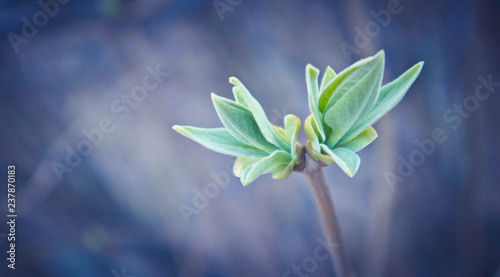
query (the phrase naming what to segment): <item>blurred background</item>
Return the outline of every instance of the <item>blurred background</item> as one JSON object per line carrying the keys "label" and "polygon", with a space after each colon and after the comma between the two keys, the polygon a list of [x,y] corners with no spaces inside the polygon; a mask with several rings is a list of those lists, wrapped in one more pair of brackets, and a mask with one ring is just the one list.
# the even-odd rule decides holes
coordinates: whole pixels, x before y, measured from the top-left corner
{"label": "blurred background", "polygon": [[[323,70],[330,64],[338,73],[356,60],[386,49],[385,83],[423,59],[424,70],[401,103],[375,125],[380,137],[360,153],[362,161],[358,174],[351,180],[335,165],[325,169],[339,218],[347,254],[356,276],[500,276],[500,192],[499,99],[500,1],[360,0],[324,1],[193,0],[175,1],[95,0],[91,1],[47,0],[33,1],[5,0],[0,2],[0,109],[1,161],[0,218],[7,223],[7,165],[16,165],[16,270],[7,269],[9,224],[0,224],[0,276],[99,277],[193,276],[284,276],[297,265],[303,272],[287,276],[335,276],[329,260],[309,262],[323,235],[315,204],[304,177],[296,172],[282,182],[265,175],[246,188],[231,172],[232,157],[212,152],[172,131],[173,124],[213,127],[222,126],[210,101],[210,91],[225,97],[232,97],[228,76],[238,76],[261,103],[273,124],[282,125],[285,114],[292,113],[304,120],[309,115],[304,70],[308,62]],[[416,141],[431,141],[435,129],[446,137],[424,152]],[[300,143],[307,141],[302,131]]]}

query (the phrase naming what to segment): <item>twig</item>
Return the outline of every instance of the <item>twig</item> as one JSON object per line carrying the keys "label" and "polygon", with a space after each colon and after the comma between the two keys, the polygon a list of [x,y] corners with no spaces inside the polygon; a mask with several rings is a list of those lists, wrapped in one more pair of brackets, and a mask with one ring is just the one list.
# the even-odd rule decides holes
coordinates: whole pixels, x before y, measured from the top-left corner
{"label": "twig", "polygon": [[306,176],[308,182],[312,191],[319,213],[323,228],[330,250],[335,272],[337,277],[352,277],[348,261],[343,247],[339,224],[337,218],[329,188],[323,172],[323,165],[313,160],[304,149],[304,166],[302,170],[296,170],[303,172]]}

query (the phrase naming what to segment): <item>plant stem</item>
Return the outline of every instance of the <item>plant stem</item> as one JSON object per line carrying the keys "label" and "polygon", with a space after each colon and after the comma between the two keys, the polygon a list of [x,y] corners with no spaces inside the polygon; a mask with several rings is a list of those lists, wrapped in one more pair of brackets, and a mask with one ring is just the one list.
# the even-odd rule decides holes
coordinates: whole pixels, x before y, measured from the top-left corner
{"label": "plant stem", "polygon": [[305,174],[313,194],[321,219],[323,228],[330,250],[335,272],[337,277],[352,277],[348,261],[344,251],[341,236],[340,229],[329,188],[324,175],[322,166],[313,160],[308,154],[304,154],[304,158],[305,166],[303,172]]}

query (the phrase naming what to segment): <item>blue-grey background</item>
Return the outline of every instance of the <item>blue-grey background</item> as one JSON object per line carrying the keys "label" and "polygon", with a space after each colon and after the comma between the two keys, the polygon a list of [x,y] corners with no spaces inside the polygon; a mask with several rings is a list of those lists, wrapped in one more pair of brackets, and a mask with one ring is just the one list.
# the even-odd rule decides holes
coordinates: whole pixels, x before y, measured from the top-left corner
{"label": "blue-grey background", "polygon": [[[375,125],[380,138],[359,153],[363,161],[357,175],[351,180],[336,165],[325,168],[341,225],[346,250],[356,276],[500,276],[500,204],[499,87],[495,87],[487,100],[479,100],[472,110],[458,119],[452,108],[474,95],[480,76],[500,81],[499,61],[500,1],[459,1],[401,0],[386,27],[376,22],[373,15],[387,9],[395,0],[293,1],[199,1],[120,0],[68,1],[43,23],[43,9],[37,1],[4,0],[0,4],[0,175],[4,184],[0,188],[0,222],[7,222],[7,165],[15,163],[17,181],[16,270],[7,269],[7,223],[0,224],[0,276],[97,277],[200,276],[280,276],[312,255],[322,234],[313,199],[302,175],[294,173],[284,181],[276,181],[265,175],[246,188],[226,168],[233,158],[210,151],[170,130],[174,123],[208,127],[222,126],[210,102],[210,91],[231,98],[230,76],[238,76],[262,104],[272,122],[281,126],[283,116],[292,112],[303,120],[309,115],[304,74],[307,62],[323,70],[329,64],[339,72],[356,60],[386,49],[386,83],[420,60],[426,61],[423,71],[402,102]],[[111,132],[104,134],[98,145],[59,181],[53,168],[54,163],[66,164],[65,155],[86,138],[81,131],[96,129],[106,117],[113,123]],[[385,173],[397,173],[401,158],[408,160],[412,152],[419,149],[414,141],[429,139],[434,129],[441,128],[447,136],[404,181],[389,186]],[[156,67],[169,74],[127,113],[111,110],[125,97]],[[227,184],[196,213],[185,220],[178,208],[193,205],[196,193],[215,181]],[[34,15],[42,27],[14,48],[8,33],[22,36],[23,16],[32,23]],[[329,260],[320,263],[310,276],[334,276]],[[350,56],[342,52],[341,45],[357,46],[360,50]],[[373,32],[362,45],[359,35],[368,26]],[[220,17],[214,5],[228,9]],[[444,119],[450,108],[455,120]]]}

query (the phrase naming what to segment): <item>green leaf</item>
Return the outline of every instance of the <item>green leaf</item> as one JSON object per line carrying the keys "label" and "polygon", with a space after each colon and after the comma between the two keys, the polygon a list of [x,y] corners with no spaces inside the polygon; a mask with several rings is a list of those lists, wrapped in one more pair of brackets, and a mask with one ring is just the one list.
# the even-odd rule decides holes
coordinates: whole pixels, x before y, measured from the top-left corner
{"label": "green leaf", "polygon": [[279,136],[273,126],[269,121],[264,111],[259,102],[255,99],[241,82],[235,77],[230,77],[230,83],[234,85],[240,89],[241,95],[241,101],[243,101],[252,114],[262,134],[267,141],[278,147],[282,149],[287,149],[290,147],[288,143]]}
{"label": "green leaf", "polygon": [[[330,100],[334,95],[338,93],[337,88],[346,78],[365,65],[370,62],[372,62],[375,57],[376,56],[372,56],[358,61],[345,69],[341,72],[331,81],[326,86],[322,92],[320,96],[318,105],[320,112],[324,113],[327,105]],[[334,99],[340,99],[341,95],[335,95]],[[383,50],[376,54],[379,55]],[[332,101],[336,103],[336,100]]]}
{"label": "green leaf", "polygon": [[320,161],[326,164],[326,165],[330,165],[335,163],[335,162],[330,155],[326,154],[318,153],[314,153],[315,157]]}
{"label": "green leaf", "polygon": [[233,172],[236,177],[241,177],[243,173],[246,169],[260,160],[260,158],[259,158],[238,157],[237,158],[233,166]]}
{"label": "green leaf", "polygon": [[321,151],[320,144],[316,135],[316,131],[313,124],[311,124],[311,120],[313,120],[311,115],[310,114],[306,120],[305,119],[304,125],[304,129],[309,140],[306,144],[306,149],[311,157],[316,161],[320,161],[328,165],[334,163],[333,159],[328,155],[325,155],[321,153]]}
{"label": "green leaf", "polygon": [[320,114],[318,106],[319,96],[318,80],[319,70],[310,64],[306,65],[306,80],[308,95],[309,107],[312,115],[314,119],[314,123],[318,132],[318,138],[322,143],[325,139],[325,134],[322,123],[322,115]]}
{"label": "green leaf", "polygon": [[[288,141],[287,136],[287,135],[286,131],[282,128],[278,126],[274,125],[273,124],[273,128],[274,128],[276,132],[280,137],[281,138],[286,141]],[[284,148],[283,150],[285,150]]]}
{"label": "green leaf", "polygon": [[208,149],[227,155],[249,157],[256,158],[268,156],[268,153],[259,149],[247,145],[234,138],[226,128],[214,128],[210,129],[176,125],[172,128],[179,133],[197,142]]}
{"label": "green leaf", "polygon": [[256,123],[252,114],[247,108],[226,98],[220,97],[212,93],[212,101],[219,117],[223,124],[233,136],[233,137],[246,144],[263,150],[270,153],[277,149],[276,147],[270,143],[263,137],[257,124]]}
{"label": "green leaf", "polygon": [[337,147],[332,150],[326,144],[321,144],[322,150],[329,154],[332,158],[339,166],[349,177],[353,177],[356,173],[359,168],[360,162],[360,157],[354,152],[346,148]]}
{"label": "green leaf", "polygon": [[323,76],[322,81],[320,88],[320,95],[321,95],[327,86],[337,75],[335,71],[329,66],[328,66]]}
{"label": "green leaf", "polygon": [[245,102],[242,96],[242,94],[240,88],[233,86],[232,91],[233,91],[233,95],[237,103],[244,106],[248,108],[248,107]]}
{"label": "green leaf", "polygon": [[286,179],[291,174],[296,163],[296,162],[294,159],[286,168],[280,171],[276,171],[272,173],[272,177],[273,179],[282,180]]}
{"label": "green leaf", "polygon": [[287,138],[290,143],[291,147],[290,151],[291,155],[291,157],[295,160],[297,159],[296,155],[297,141],[298,134],[300,130],[301,123],[299,118],[296,116],[290,114],[285,116],[284,123],[285,121],[285,127]]}
{"label": "green leaf", "polygon": [[304,122],[304,130],[311,144],[311,145],[313,152],[320,153],[319,139],[318,138],[315,130],[313,126],[312,120],[313,122],[312,115],[309,115]]}
{"label": "green leaf", "polygon": [[279,171],[284,170],[292,160],[290,154],[286,152],[281,150],[277,150],[271,154],[267,157],[262,159],[245,170],[242,174],[241,180],[244,186],[248,185],[254,181],[260,176],[267,173]]}
{"label": "green leaf", "polygon": [[248,175],[248,174],[252,168],[252,166],[248,166],[242,173],[240,178],[240,182],[245,186],[249,184],[245,184],[244,180],[246,180]]}
{"label": "green leaf", "polygon": [[380,79],[374,82],[373,86],[373,91],[367,101],[361,113],[358,118],[362,117],[370,111],[375,104],[379,96],[382,83],[383,75],[385,67],[385,54],[382,49],[379,53],[382,55],[382,59],[380,71]]}
{"label": "green leaf", "polygon": [[329,101],[325,110],[324,119],[325,123],[331,128],[326,144],[332,149],[346,132],[352,127],[363,111],[367,103],[371,98],[372,94],[377,92],[380,88],[382,77],[384,61],[384,52],[380,51],[373,60],[367,63],[345,79],[337,88],[336,95],[342,95],[337,101],[333,101],[333,96]]}
{"label": "green leaf", "polygon": [[367,129],[351,140],[346,142],[340,143],[339,142],[338,147],[348,148],[349,149],[354,152],[357,152],[369,145],[372,142],[378,137],[378,135],[375,129],[371,127],[368,127]]}
{"label": "green leaf", "polygon": [[382,87],[378,98],[375,104],[369,112],[362,116],[344,136],[340,141],[346,141],[350,140],[359,134],[363,130],[372,125],[397,105],[402,99],[415,80],[419,75],[423,66],[424,62],[419,62],[396,79]]}

